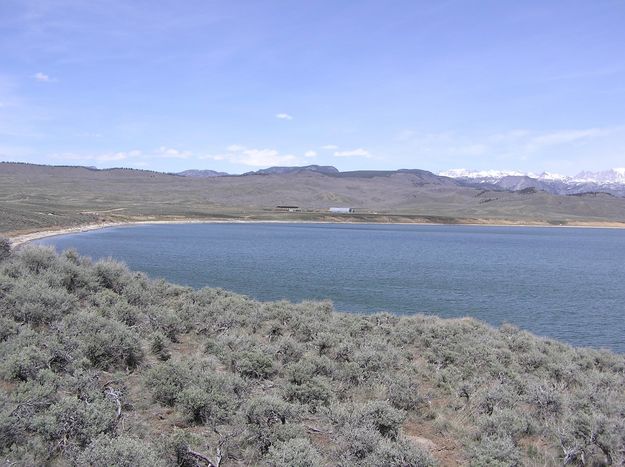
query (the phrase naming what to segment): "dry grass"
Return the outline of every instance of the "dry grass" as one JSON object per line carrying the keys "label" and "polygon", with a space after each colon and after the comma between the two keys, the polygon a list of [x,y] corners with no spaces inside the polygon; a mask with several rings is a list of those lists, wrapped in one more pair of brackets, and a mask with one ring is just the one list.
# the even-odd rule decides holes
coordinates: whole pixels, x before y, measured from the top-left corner
{"label": "dry grass", "polygon": [[[0,162],[0,232],[14,233],[95,223],[196,218],[224,220],[234,219],[310,221],[484,223],[533,223],[559,225],[586,223],[625,224],[625,199],[614,197],[555,196],[543,192],[529,193],[490,192],[461,186],[452,180],[426,173],[396,173],[374,176],[368,173],[344,178],[314,173],[194,178],[130,169],[95,170],[79,167],[54,167]],[[328,215],[327,208],[338,205],[357,208],[356,215]],[[280,213],[273,210],[275,206],[284,204],[300,206],[304,212]]]}

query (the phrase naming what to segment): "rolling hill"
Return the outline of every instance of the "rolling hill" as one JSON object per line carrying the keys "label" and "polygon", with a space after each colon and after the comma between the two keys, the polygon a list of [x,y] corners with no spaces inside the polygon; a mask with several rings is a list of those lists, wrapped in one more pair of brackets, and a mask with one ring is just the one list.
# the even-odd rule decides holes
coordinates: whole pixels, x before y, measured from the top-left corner
{"label": "rolling hill", "polygon": [[[83,167],[61,167],[15,163],[0,163],[0,232],[12,233],[98,222],[189,218],[206,219],[320,220],[380,222],[513,223],[578,224],[593,223],[625,223],[625,199],[602,193],[590,193],[573,196],[556,195],[538,190],[507,191],[497,186],[467,186],[461,181],[420,170],[333,172],[326,170],[302,170],[284,173],[255,173],[238,176],[193,177],[132,169],[111,169],[101,170]],[[356,208],[354,214],[339,216],[328,214],[328,208],[337,206]],[[302,212],[290,213],[275,212],[278,205],[298,206]]]}

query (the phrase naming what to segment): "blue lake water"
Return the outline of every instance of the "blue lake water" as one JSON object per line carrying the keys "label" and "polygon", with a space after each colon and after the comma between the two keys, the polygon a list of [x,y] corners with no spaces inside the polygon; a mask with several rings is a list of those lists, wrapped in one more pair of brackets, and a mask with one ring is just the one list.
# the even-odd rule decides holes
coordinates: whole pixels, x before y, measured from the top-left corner
{"label": "blue lake water", "polygon": [[93,258],[111,257],[124,261],[133,269],[177,283],[198,287],[220,287],[264,300],[331,299],[338,310],[353,312],[429,313],[444,317],[470,316],[496,325],[509,322],[540,335],[552,337],[577,345],[608,348],[625,353],[625,230],[597,229],[420,225],[302,224],[240,224],[182,224],[128,226],[47,238],[37,243],[53,245],[60,251],[71,247]]}

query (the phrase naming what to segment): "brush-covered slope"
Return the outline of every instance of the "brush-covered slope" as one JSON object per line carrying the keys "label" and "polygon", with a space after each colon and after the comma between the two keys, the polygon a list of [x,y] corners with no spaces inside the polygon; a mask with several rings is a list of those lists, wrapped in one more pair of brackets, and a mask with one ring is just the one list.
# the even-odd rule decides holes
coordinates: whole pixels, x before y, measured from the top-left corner
{"label": "brush-covered slope", "polygon": [[625,222],[625,199],[603,194],[588,196],[560,196],[534,190],[517,192],[494,191],[462,186],[455,180],[419,170],[342,172],[337,173],[305,172],[199,178],[128,169],[97,170],[81,167],[56,167],[9,163],[1,163],[0,168],[0,232],[5,232],[65,226],[104,220],[115,221],[172,217],[205,217],[265,218],[272,215],[283,220],[285,214],[270,214],[277,205],[297,205],[305,212],[317,212],[310,220],[322,220],[329,207],[341,206],[357,208],[358,212],[369,214],[368,222],[385,221],[389,215],[437,218],[439,222],[470,221],[554,222],[561,223],[586,221],[595,222]]}
{"label": "brush-covered slope", "polygon": [[360,315],[335,313],[330,303],[262,303],[217,289],[194,290],[150,279],[113,261],[92,262],[69,251],[58,256],[51,250],[32,247],[11,253],[5,240],[0,245],[0,450],[7,465],[181,466],[234,465],[362,466],[491,465],[622,465],[625,461],[625,364],[623,356],[589,349],[577,349],[554,341],[541,339],[507,325],[498,330],[470,319],[444,320],[426,316]]}

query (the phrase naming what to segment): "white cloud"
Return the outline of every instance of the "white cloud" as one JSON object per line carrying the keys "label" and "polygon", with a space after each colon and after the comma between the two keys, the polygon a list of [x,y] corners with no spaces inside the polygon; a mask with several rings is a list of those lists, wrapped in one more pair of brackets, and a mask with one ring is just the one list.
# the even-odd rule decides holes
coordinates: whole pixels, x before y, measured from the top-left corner
{"label": "white cloud", "polygon": [[361,157],[370,158],[371,154],[365,149],[361,148],[357,148],[357,149],[345,151],[338,151],[334,152],[334,156],[339,157]]}
{"label": "white cloud", "polygon": [[199,156],[198,159],[206,160],[207,159],[218,161],[221,161],[226,159],[226,156],[218,154],[219,155],[207,155]]}
{"label": "white cloud", "polygon": [[321,149],[328,150],[335,150],[339,148],[339,146],[331,144],[329,144],[321,147]]}
{"label": "white cloud", "polygon": [[570,143],[589,138],[592,138],[604,134],[610,130],[597,128],[589,128],[591,129],[573,130],[562,130],[545,133],[532,138],[530,142],[532,145],[543,146],[563,144]]}
{"label": "white cloud", "polygon": [[135,159],[144,157],[142,151],[138,150],[132,150],[130,151],[122,151],[98,154],[91,154],[87,155],[83,154],[69,153],[52,154],[52,158],[60,160],[88,162],[89,161],[105,162],[124,161],[131,159]]}
{"label": "white cloud", "polygon": [[257,167],[264,167],[288,164],[294,164],[299,160],[293,155],[288,154],[286,155],[280,155],[277,150],[269,149],[246,149],[236,157],[236,162],[246,165]]}
{"label": "white cloud", "polygon": [[459,146],[450,148],[450,152],[456,155],[477,156],[484,155],[488,152],[489,148],[486,144],[468,144],[467,145]]}
{"label": "white cloud", "polygon": [[33,75],[33,78],[41,82],[50,82],[51,80],[49,76],[41,72],[37,72],[37,73]]}
{"label": "white cloud", "polygon": [[234,144],[227,147],[227,150],[231,152],[239,152],[245,150],[246,148],[245,146],[239,145]]}
{"label": "white cloud", "polygon": [[132,150],[130,151],[124,151],[112,153],[105,154],[94,156],[93,160],[102,161],[118,161],[125,160],[142,157],[143,155],[142,151],[138,150]]}
{"label": "white cloud", "polygon": [[308,158],[313,158],[317,156],[317,152],[313,150],[309,150],[304,153],[304,156]]}
{"label": "white cloud", "polygon": [[[450,167],[457,166],[470,166],[482,169],[493,169],[508,168],[529,172],[551,171],[573,175],[583,169],[600,169],[618,164],[625,146],[625,124],[596,127],[541,129],[516,128],[490,133],[466,133],[455,131],[426,134],[408,131],[399,132],[396,139],[398,149],[393,149],[405,157],[418,158],[420,164],[429,163]],[[424,165],[426,169],[433,167]]]}
{"label": "white cloud", "polygon": [[278,151],[274,149],[265,149],[249,148],[242,145],[235,144],[227,147],[227,153],[224,154],[208,155],[201,156],[200,159],[206,159],[218,161],[227,161],[234,164],[239,164],[254,167],[265,167],[281,165],[296,165],[303,161],[294,155],[290,154],[282,154]]}
{"label": "white cloud", "polygon": [[293,120],[294,117],[286,113],[279,113],[274,116],[277,118],[283,120]]}
{"label": "white cloud", "polygon": [[415,130],[405,129],[403,130],[402,130],[395,136],[395,140],[400,141],[408,141],[412,139],[416,134]]}
{"label": "white cloud", "polygon": [[157,155],[164,158],[188,159],[193,155],[191,151],[182,150],[161,146],[158,151]]}

